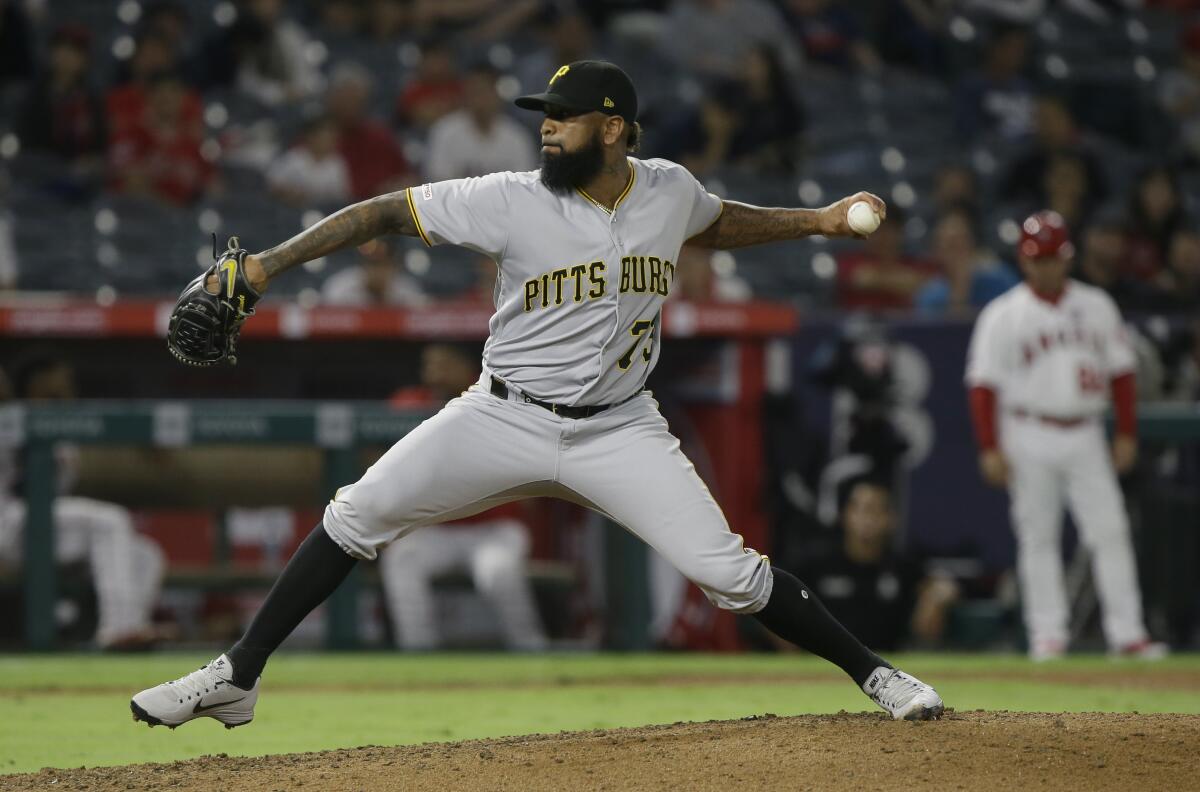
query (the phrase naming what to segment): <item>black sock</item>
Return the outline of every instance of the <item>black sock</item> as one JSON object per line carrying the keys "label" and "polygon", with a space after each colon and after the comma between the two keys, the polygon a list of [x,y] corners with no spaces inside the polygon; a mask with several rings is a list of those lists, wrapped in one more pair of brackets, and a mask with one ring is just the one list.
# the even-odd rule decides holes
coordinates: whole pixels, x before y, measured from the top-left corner
{"label": "black sock", "polygon": [[261,674],[269,656],[312,610],[331,595],[346,577],[357,562],[328,536],[322,524],[318,524],[301,544],[271,588],[267,598],[242,637],[227,653],[234,667],[234,685],[249,689]]}
{"label": "black sock", "polygon": [[879,666],[892,667],[888,663],[864,646],[832,616],[812,591],[796,577],[781,569],[773,568],[773,591],[767,605],[753,616],[776,635],[833,663],[850,675],[861,688],[871,673]]}

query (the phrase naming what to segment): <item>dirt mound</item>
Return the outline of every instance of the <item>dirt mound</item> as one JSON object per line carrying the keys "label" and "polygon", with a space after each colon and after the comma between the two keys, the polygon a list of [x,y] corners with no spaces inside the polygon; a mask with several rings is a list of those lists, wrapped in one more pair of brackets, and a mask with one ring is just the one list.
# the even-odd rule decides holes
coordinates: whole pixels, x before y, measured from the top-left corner
{"label": "dirt mound", "polygon": [[1200,742],[1200,715],[1008,713],[975,711],[949,714],[939,723],[895,723],[880,713],[790,717],[763,716],[742,720],[529,736],[404,747],[367,747],[316,753],[244,758],[212,756],[169,764],[43,771],[33,774],[0,777],[0,790],[257,790],[372,790],[433,789],[474,790],[731,790],[839,790],[936,788],[944,790],[1038,789],[1145,790],[1193,788],[1195,751]]}

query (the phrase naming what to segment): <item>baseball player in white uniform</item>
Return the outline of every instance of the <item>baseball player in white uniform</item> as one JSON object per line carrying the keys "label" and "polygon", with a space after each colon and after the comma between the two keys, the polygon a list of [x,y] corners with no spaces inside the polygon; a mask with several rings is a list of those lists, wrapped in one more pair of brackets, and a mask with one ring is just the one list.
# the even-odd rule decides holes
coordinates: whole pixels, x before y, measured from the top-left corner
{"label": "baseball player in white uniform", "polygon": [[[1107,643],[1114,654],[1148,657],[1162,656],[1165,646],[1149,641],[1144,622],[1128,521],[1116,475],[1133,467],[1137,453],[1134,387],[1135,356],[1117,307],[1105,291],[1067,278],[1074,252],[1067,229],[1060,215],[1047,211],[1031,215],[1022,225],[1018,254],[1025,281],[989,303],[979,315],[970,343],[966,375],[984,479],[995,486],[1007,486],[1018,547],[1018,568],[1030,657],[1041,661],[1064,655],[1068,646],[1068,609],[1059,542],[1063,507],[1068,506],[1091,558]],[[1102,417],[1112,395],[1117,425],[1111,448],[1107,448]]]}
{"label": "baseball player in white uniform", "polygon": [[864,200],[880,215],[886,208],[878,197],[862,192],[819,210],[762,208],[719,199],[674,162],[628,157],[640,135],[635,88],[624,71],[605,61],[580,61],[559,68],[543,93],[517,99],[520,108],[542,111],[540,170],[444,181],[385,195],[343,209],[272,249],[225,263],[241,270],[257,293],[285,269],[389,232],[419,237],[428,245],[455,244],[487,255],[499,265],[493,314],[479,382],[397,443],[355,483],[339,489],[318,525],[293,556],[240,642],[199,671],[136,694],[130,704],[135,719],[173,727],[199,716],[214,717],[231,727],[251,721],[266,659],[307,613],[329,595],[357,562],[415,530],[528,496],[553,495],[598,510],[648,543],[702,589],[716,606],[753,616],[778,635],[839,665],[873,700],[896,718],[928,719],[940,716],[944,705],[933,688],[892,667],[849,634],[800,581],[742,543],[673,437],[644,383],[661,353],[661,306],[670,292],[682,243],[728,248],[811,235],[851,236],[848,207]]}

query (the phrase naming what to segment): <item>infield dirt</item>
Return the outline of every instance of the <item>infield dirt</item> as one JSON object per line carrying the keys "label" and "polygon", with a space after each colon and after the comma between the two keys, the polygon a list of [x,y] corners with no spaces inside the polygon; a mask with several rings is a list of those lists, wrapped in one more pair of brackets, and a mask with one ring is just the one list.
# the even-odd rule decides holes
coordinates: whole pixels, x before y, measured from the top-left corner
{"label": "infield dirt", "polygon": [[941,721],[924,723],[891,722],[883,713],[787,717],[764,716],[747,719],[393,747],[370,746],[354,749],[248,758],[213,756],[175,763],[43,771],[24,775],[0,776],[0,790],[260,790],[491,790],[888,790],[934,788],[941,790],[1046,789],[1066,790],[1197,789],[1196,755],[1200,745],[1200,716],[1091,713],[949,712]]}

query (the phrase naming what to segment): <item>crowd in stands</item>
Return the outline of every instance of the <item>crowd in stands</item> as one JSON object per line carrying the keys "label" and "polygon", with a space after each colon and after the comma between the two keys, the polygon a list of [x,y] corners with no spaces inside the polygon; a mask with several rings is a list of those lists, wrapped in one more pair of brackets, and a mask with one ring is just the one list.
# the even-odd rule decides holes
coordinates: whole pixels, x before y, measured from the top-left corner
{"label": "crowd in stands", "polygon": [[[511,107],[512,96],[539,88],[562,63],[591,56],[614,59],[631,72],[643,96],[644,155],[674,158],[725,197],[775,204],[818,205],[858,188],[879,192],[892,206],[887,223],[864,245],[810,240],[804,246],[716,261],[709,295],[803,296],[824,290],[844,309],[910,311],[932,316],[969,314],[1017,280],[1012,251],[1017,221],[1032,209],[1052,208],[1068,220],[1078,252],[1076,276],[1109,290],[1126,311],[1178,313],[1200,309],[1200,245],[1194,213],[1200,179],[1200,3],[1145,0],[874,0],[860,4],[827,0],[201,0],[125,0],[115,3],[0,0],[0,277],[1,288],[54,288],[43,246],[67,221],[128,198],[135,210],[119,224],[155,223],[155,210],[190,219],[200,248],[208,231],[272,234],[297,229],[296,217],[422,182],[537,167],[536,117]],[[113,258],[133,273],[151,269],[149,260],[183,260],[180,267],[118,287],[123,292],[170,292],[196,264],[178,246],[105,245],[114,225],[95,217],[96,238],[83,245],[75,281],[86,292],[106,283]],[[405,287],[380,287],[386,302],[412,304],[430,264],[401,245],[386,256],[413,276]],[[468,272],[454,288],[476,289],[473,260],[457,262]],[[349,275],[322,291],[347,301]],[[809,276],[778,280],[782,268],[800,269]],[[378,253],[366,252],[360,263],[379,269]],[[289,226],[262,219],[286,210]]]}

